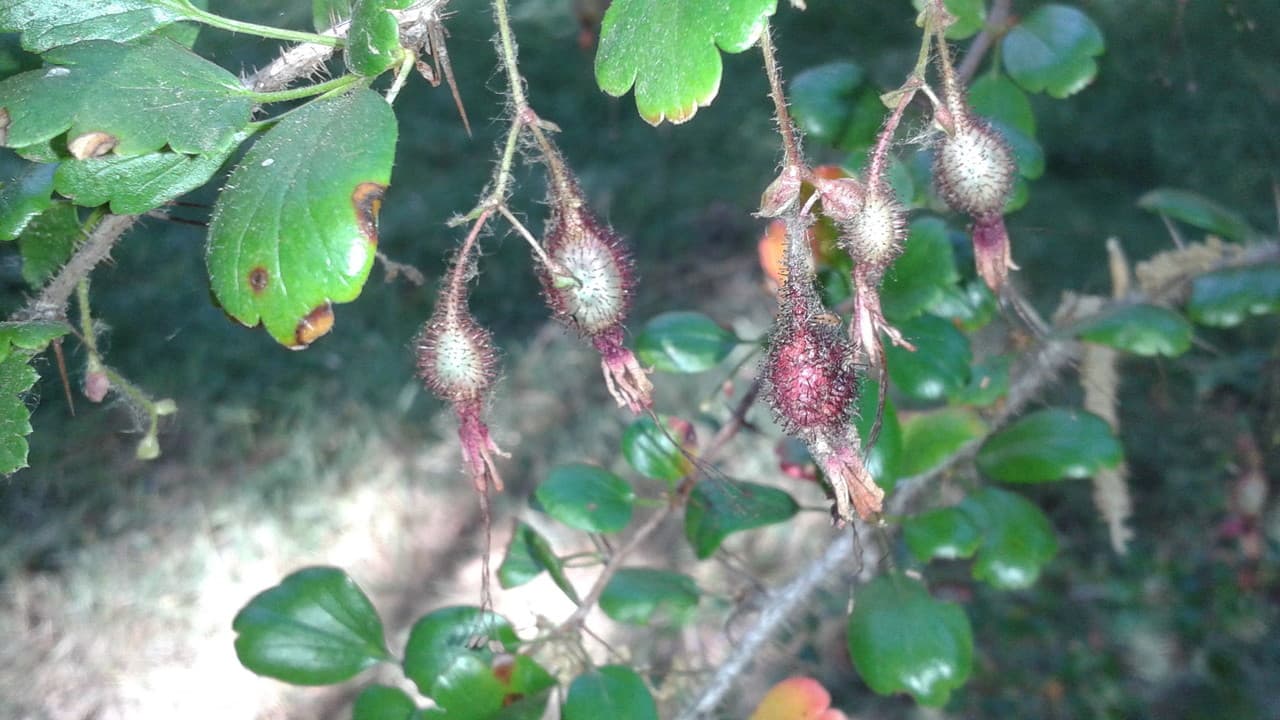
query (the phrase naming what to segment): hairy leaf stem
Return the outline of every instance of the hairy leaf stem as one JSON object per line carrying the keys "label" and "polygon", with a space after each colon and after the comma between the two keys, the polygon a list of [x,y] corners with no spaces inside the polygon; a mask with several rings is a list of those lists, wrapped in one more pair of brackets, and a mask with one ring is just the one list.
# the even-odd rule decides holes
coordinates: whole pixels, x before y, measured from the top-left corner
{"label": "hairy leaf stem", "polygon": [[256,35],[264,38],[323,45],[330,47],[341,47],[344,41],[336,36],[289,30],[231,19],[204,10],[185,0],[168,0],[165,4],[176,11],[181,13],[191,20],[213,27],[234,32]]}
{"label": "hairy leaf stem", "polygon": [[771,38],[771,27],[766,23],[759,42],[764,60],[765,68],[770,87],[770,94],[775,106],[775,115],[783,145],[784,159],[784,167],[805,167],[800,142],[793,122],[789,114],[775,51]]}
{"label": "hairy leaf stem", "polygon": [[263,104],[289,101],[321,95],[344,89],[367,79],[353,74],[347,74],[317,84],[283,90],[264,92],[260,92],[249,89],[242,90],[241,94]]}

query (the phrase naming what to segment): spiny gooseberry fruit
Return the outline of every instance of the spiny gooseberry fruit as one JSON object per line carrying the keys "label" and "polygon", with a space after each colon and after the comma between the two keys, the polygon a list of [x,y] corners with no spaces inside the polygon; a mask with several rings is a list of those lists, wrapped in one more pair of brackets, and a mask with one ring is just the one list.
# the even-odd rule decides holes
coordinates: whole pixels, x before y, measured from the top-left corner
{"label": "spiny gooseberry fruit", "polygon": [[548,161],[554,176],[549,184],[550,217],[547,224],[543,246],[549,262],[539,264],[538,272],[544,295],[556,318],[563,323],[574,328],[599,351],[607,389],[619,404],[638,414],[651,407],[652,386],[645,371],[624,343],[623,325],[629,312],[635,284],[634,262],[628,248],[620,236],[591,213],[576,182],[570,177],[562,159],[557,155]]}
{"label": "spiny gooseberry fruit", "polygon": [[865,193],[860,208],[847,219],[839,222],[841,233],[839,243],[849,254],[856,264],[865,265],[878,271],[877,275],[881,275],[900,253],[906,238],[906,212],[891,190],[879,182]]}
{"label": "spiny gooseberry fruit", "polygon": [[777,421],[787,433],[803,441],[823,471],[835,499],[835,519],[840,524],[852,520],[854,511],[865,520],[882,509],[883,491],[877,486],[862,462],[859,440],[850,422],[858,390],[858,381],[852,348],[837,318],[827,313],[813,288],[811,279],[790,278],[780,291],[780,307],[761,370],[767,400]]}
{"label": "spiny gooseberry fruit", "polygon": [[934,166],[934,177],[942,198],[954,210],[968,214],[975,218],[1002,213],[1012,191],[1016,166],[1010,146],[987,121],[952,112],[954,132],[944,136],[938,148]]}
{"label": "spiny gooseberry fruit", "polygon": [[972,235],[978,273],[993,291],[999,292],[1010,269],[1016,269],[1011,257],[1009,241],[1002,214],[1012,192],[1016,166],[1012,152],[1007,143],[991,125],[970,115],[966,109],[953,107],[950,116],[952,131],[941,140],[934,164],[934,178],[940,194],[952,209],[969,214],[974,220]]}
{"label": "spiny gooseberry fruit", "polygon": [[505,455],[492,439],[482,417],[488,397],[497,376],[498,360],[491,333],[479,325],[468,312],[462,266],[468,259],[459,257],[447,278],[433,314],[418,334],[415,344],[418,373],[429,390],[452,406],[458,421],[458,432],[466,470],[482,501],[490,487],[502,492],[504,484],[495,466],[494,455]]}

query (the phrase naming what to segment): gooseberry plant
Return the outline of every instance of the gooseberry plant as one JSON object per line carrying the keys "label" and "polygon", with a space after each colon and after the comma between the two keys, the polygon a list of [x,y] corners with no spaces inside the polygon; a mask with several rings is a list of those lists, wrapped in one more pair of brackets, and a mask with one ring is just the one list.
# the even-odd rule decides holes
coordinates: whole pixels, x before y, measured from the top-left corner
{"label": "gooseberry plant", "polygon": [[[538,114],[521,72],[506,0],[492,0],[498,62],[505,76],[508,127],[492,177],[473,208],[447,222],[468,229],[446,269],[434,310],[412,343],[421,380],[456,415],[462,465],[485,514],[486,549],[479,605],[436,609],[419,618],[396,653],[372,602],[342,569],[305,567],[250,600],[234,620],[239,661],[255,673],[306,686],[346,682],[374,665],[398,665],[408,684],[367,686],[354,702],[354,718],[655,718],[662,703],[687,718],[713,714],[775,629],[830,576],[856,578],[846,625],[848,655],[869,689],[942,706],[971,673],[975,642],[964,609],[931,593],[929,571],[934,560],[970,560],[973,579],[1006,591],[1028,589],[1059,550],[1051,522],[1016,486],[1091,477],[1117,553],[1126,550],[1128,505],[1114,391],[1098,380],[1125,355],[1176,357],[1191,350],[1193,325],[1226,326],[1280,310],[1277,246],[1227,210],[1184,191],[1158,189],[1139,201],[1148,209],[1226,239],[1172,249],[1132,271],[1118,244],[1111,248],[1113,298],[1071,296],[1047,322],[1022,298],[1012,277],[1018,244],[1003,219],[1028,201],[1028,184],[1045,170],[1028,92],[1067,99],[1093,81],[1104,38],[1085,13],[1070,5],[1040,4],[1015,17],[1007,0],[917,0],[920,49],[898,88],[873,88],[858,64],[842,60],[802,71],[785,83],[769,27],[779,8],[775,0],[615,0],[603,18],[594,68],[600,89],[614,96],[634,91],[638,113],[651,124],[688,122],[718,94],[722,53],[761,52],[781,141],[780,172],[763,180],[759,216],[772,221],[758,248],[778,309],[767,338],[745,342],[702,313],[674,310],[649,319],[626,341],[632,299],[642,289],[626,239],[598,215],[555,138],[560,126]],[[391,184],[399,123],[394,104],[415,69],[434,84],[452,79],[444,44],[445,0],[316,2],[316,33],[258,26],[218,16],[187,0],[9,0],[0,5],[0,28],[17,33],[40,66],[0,80],[0,142],[30,163],[0,190],[0,234],[14,242],[35,295],[0,326],[0,470],[11,473],[25,466],[34,358],[72,335],[85,349],[82,395],[96,403],[113,393],[148,418],[138,457],[159,455],[159,417],[177,411],[174,401],[154,399],[104,362],[90,308],[89,275],[137,220],[215,179],[222,183],[208,226],[207,265],[212,296],[232,320],[262,328],[283,347],[304,350],[335,328],[335,305],[357,299],[378,256],[378,212]],[[504,589],[546,574],[578,608],[563,620],[520,632],[492,609],[488,544],[490,493],[503,491],[502,455],[485,417],[499,373],[495,340],[470,311],[468,295],[488,232],[501,223],[524,239],[551,315],[598,351],[605,385],[620,408],[634,415],[619,451],[639,483],[594,464],[556,466],[533,492],[537,512],[594,540],[597,575],[585,592],[568,578],[566,557],[534,523],[518,523],[495,574]],[[783,432],[778,473],[818,484],[831,502],[829,549],[777,590],[761,592],[762,613],[693,693],[660,692],[661,676],[615,650],[602,665],[583,649],[593,609],[621,624],[678,628],[698,617],[708,590],[678,568],[633,565],[634,552],[676,515],[696,559],[712,559],[735,534],[791,521],[804,509],[782,478],[728,479],[718,465],[761,400]],[[729,399],[704,441],[682,408],[657,408],[653,386],[663,376],[723,369],[743,344],[749,352],[727,368]],[[198,24],[293,43],[270,65],[243,79],[191,51]],[[537,238],[509,205],[519,161],[545,167],[548,217]],[[1078,361],[1084,406],[1026,409],[1043,388]],[[792,717],[814,688],[802,681],[779,687],[754,717]],[[991,325],[1020,340],[1007,351],[978,352],[970,336]],[[548,647],[576,647],[572,668],[548,669]],[[965,237],[974,257],[972,274],[957,261],[953,237]],[[811,166],[804,141],[844,164]]]}

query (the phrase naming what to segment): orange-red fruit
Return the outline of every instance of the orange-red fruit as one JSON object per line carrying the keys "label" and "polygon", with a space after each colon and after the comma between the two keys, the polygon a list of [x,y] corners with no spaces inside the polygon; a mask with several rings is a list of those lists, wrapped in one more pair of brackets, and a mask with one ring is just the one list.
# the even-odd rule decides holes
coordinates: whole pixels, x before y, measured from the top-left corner
{"label": "orange-red fruit", "polygon": [[934,178],[942,198],[954,210],[966,213],[976,218],[1002,213],[1012,191],[1016,166],[1012,151],[1001,135],[987,122],[972,117],[958,118],[952,135],[945,135],[937,151],[934,164]]}

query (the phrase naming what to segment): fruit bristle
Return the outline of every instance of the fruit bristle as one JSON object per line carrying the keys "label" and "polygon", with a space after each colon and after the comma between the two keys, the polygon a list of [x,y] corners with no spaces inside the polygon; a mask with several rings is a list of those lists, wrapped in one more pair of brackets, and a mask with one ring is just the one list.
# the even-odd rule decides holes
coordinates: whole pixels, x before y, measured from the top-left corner
{"label": "fruit bristle", "polygon": [[944,136],[937,150],[934,165],[934,176],[940,195],[951,208],[977,218],[1002,213],[1012,191],[1016,166],[1012,151],[1007,143],[995,128],[986,121],[955,111],[955,128],[952,134]]}
{"label": "fruit bristle", "polygon": [[855,264],[872,266],[882,273],[901,252],[906,238],[906,211],[887,186],[880,184],[867,193],[860,209],[850,220],[840,223],[840,246],[849,253]]}

